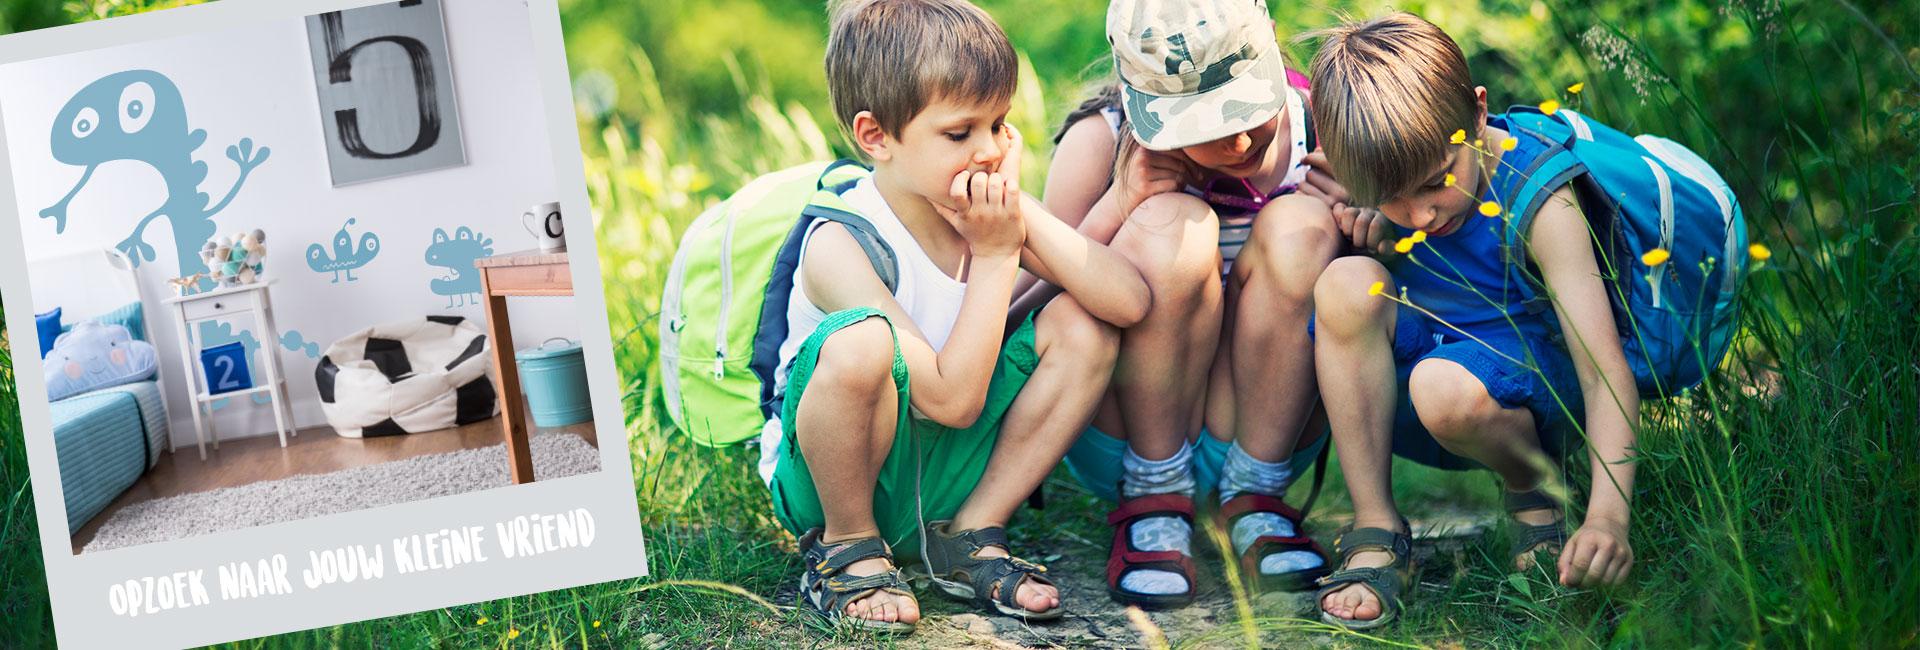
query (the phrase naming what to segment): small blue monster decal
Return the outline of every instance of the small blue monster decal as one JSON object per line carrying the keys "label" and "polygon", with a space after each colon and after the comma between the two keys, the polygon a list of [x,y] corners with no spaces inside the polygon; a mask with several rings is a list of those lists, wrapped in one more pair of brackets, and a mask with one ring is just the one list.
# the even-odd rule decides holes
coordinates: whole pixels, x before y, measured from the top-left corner
{"label": "small blue monster decal", "polygon": [[446,269],[448,276],[431,280],[430,287],[433,293],[449,297],[447,308],[480,303],[481,281],[473,261],[493,254],[492,239],[461,225],[451,237],[444,229],[435,229],[433,243],[426,249],[425,260],[429,265]]}
{"label": "small blue monster decal", "polygon": [[380,249],[378,236],[370,232],[363,233],[356,247],[346,228],[356,222],[350,217],[333,237],[331,254],[318,243],[309,246],[306,253],[306,261],[311,270],[322,273],[334,272],[333,283],[339,283],[343,272],[347,281],[352,282],[358,280],[350,272],[365,265],[377,255]]}
{"label": "small blue monster decal", "polygon": [[128,70],[97,79],[74,95],[59,112],[52,127],[51,148],[56,161],[86,168],[80,180],[60,201],[38,213],[43,218],[55,219],[56,233],[64,232],[68,207],[101,164],[118,160],[140,161],[151,165],[164,178],[168,194],[164,204],[139,220],[132,233],[115,247],[126,253],[134,265],[155,259],[155,249],[144,241],[144,231],[153,220],[164,215],[169,220],[182,276],[190,276],[207,270],[199,254],[202,244],[212,238],[216,230],[212,217],[230,205],[252,170],[268,159],[270,148],[262,146],[256,151],[250,137],[226,148],[226,156],[237,164],[240,172],[224,198],[209,208],[210,197],[197,188],[207,175],[207,163],[193,160],[193,154],[207,139],[207,131],[189,127],[181,92],[168,77],[150,70]]}
{"label": "small blue monster decal", "polygon": [[289,330],[281,336],[281,345],[288,350],[302,353],[310,359],[314,359],[320,357],[320,347],[318,343],[306,340],[304,334],[296,330]]}

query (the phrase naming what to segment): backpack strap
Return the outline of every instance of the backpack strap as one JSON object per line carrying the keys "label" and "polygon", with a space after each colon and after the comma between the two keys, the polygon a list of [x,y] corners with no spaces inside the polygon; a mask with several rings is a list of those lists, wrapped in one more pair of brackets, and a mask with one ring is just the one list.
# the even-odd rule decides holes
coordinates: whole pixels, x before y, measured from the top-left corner
{"label": "backpack strap", "polygon": [[829,165],[822,173],[817,186],[819,190],[802,211],[802,228],[811,228],[814,221],[823,220],[843,224],[865,252],[877,275],[890,292],[897,291],[899,281],[898,256],[872,223],[863,216],[852,211],[842,197],[862,179],[868,177],[869,168],[853,159],[840,159]]}

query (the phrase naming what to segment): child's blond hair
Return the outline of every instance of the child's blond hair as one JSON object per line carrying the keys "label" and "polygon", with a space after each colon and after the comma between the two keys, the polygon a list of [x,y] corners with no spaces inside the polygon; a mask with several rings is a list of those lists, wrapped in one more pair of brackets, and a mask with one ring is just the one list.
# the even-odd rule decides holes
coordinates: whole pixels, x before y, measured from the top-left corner
{"label": "child's blond hair", "polygon": [[910,120],[934,101],[949,100],[970,104],[1007,102],[1011,99],[1018,82],[1018,59],[1003,30],[982,10],[963,0],[836,0],[829,5],[830,31],[825,61],[827,81],[835,114],[841,126],[851,133],[855,115],[870,110],[884,132],[897,138]]}
{"label": "child's blond hair", "polygon": [[1363,22],[1353,22],[1307,34],[1304,38],[1325,39],[1311,65],[1312,110],[1318,137],[1336,177],[1349,192],[1354,205],[1375,206],[1417,189],[1446,155],[1452,133],[1466,129],[1470,140],[1479,117],[1474,83],[1460,48],[1446,33],[1430,22],[1408,13],[1396,13]]}

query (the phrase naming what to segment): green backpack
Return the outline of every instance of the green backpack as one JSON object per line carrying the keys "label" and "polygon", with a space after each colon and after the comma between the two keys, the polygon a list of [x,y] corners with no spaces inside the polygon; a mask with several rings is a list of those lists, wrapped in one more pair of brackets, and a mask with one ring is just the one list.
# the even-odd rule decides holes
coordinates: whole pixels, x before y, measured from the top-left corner
{"label": "green backpack", "polygon": [[779,414],[779,396],[774,393],[779,350],[788,335],[787,307],[804,239],[814,222],[824,219],[844,224],[864,250],[889,291],[898,287],[898,262],[895,253],[869,221],[855,212],[840,196],[872,172],[852,159],[806,164],[762,176],[702,213],[688,228],[675,255],[664,291],[659,334],[661,383],[668,412],[675,425],[702,446],[725,446],[757,438],[768,420]]}

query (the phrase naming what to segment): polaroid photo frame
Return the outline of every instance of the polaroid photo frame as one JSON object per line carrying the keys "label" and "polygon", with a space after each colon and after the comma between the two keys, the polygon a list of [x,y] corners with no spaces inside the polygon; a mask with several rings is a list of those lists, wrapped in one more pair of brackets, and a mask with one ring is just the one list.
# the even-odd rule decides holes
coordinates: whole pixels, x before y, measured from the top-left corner
{"label": "polaroid photo frame", "polygon": [[[75,647],[194,646],[645,575],[646,565],[593,227],[567,228],[568,257],[502,257],[537,245],[519,223],[528,206],[554,201],[581,225],[591,220],[556,1],[228,0],[0,37],[0,203],[14,218],[0,224],[0,291],[12,340],[26,443],[57,637]],[[432,427],[501,425],[500,385],[533,397],[524,410],[536,429],[588,415],[596,443],[567,470],[535,480],[215,532],[185,516],[149,513],[122,543],[81,548],[68,504],[114,484],[60,454],[46,368],[62,383],[91,376],[97,365],[77,335],[52,363],[37,355],[34,314],[61,305],[68,325],[87,320],[125,326],[111,306],[138,302],[129,332],[148,344],[159,366],[152,388],[117,387],[134,399],[61,406],[61,416],[120,417],[138,441],[120,446],[135,473],[151,472],[160,454],[183,476],[248,447],[282,460],[317,435],[374,448],[385,435],[423,441]],[[458,145],[464,164],[423,163],[418,170],[336,188],[326,142],[354,120],[320,101],[326,85],[337,82],[369,122],[358,145],[385,155],[405,152],[408,120],[375,113],[424,110],[414,96],[422,68],[378,49],[414,51],[352,21],[367,11],[433,5],[442,16],[388,21],[440,37],[437,94],[457,100],[458,122],[438,135]],[[251,351],[250,377],[242,389],[208,393],[199,353],[237,340]],[[445,382],[445,390],[412,396],[420,406],[384,413],[360,392],[422,379]],[[515,341],[499,357],[474,334],[500,341],[486,305],[517,282],[540,284],[507,301]],[[467,461],[521,474],[542,459],[542,432],[534,432],[531,455],[467,449]],[[285,481],[439,459],[438,451],[391,463],[283,471]],[[340,54],[366,42],[342,83],[314,58]],[[564,373],[571,342],[541,345],[548,335],[576,340],[585,387]],[[257,499],[242,486],[183,495],[207,501]],[[524,265],[503,272],[496,284],[479,282],[475,263]],[[518,387],[496,370],[520,350]],[[308,18],[334,12],[343,22],[311,28]],[[311,33],[339,35],[340,43],[312,45]],[[570,284],[571,299],[550,295]]]}

